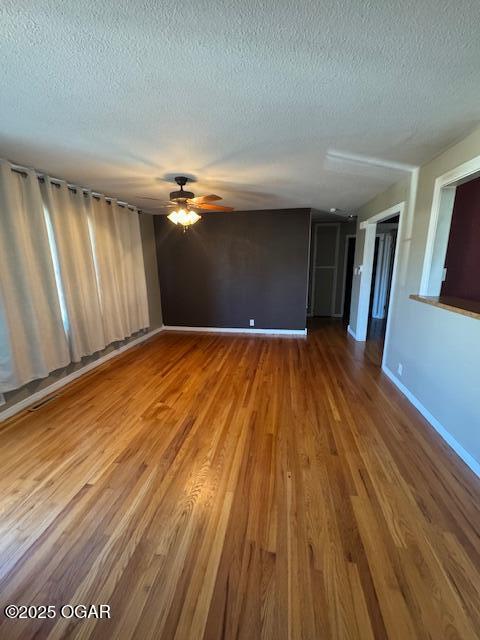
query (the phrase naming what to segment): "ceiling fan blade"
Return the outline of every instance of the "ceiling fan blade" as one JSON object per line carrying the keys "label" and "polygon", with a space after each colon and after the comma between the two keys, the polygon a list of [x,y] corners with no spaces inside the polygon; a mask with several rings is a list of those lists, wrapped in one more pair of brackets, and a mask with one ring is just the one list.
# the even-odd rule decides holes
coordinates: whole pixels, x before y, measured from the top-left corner
{"label": "ceiling fan blade", "polygon": [[194,204],[193,207],[194,209],[197,208],[201,210],[211,211],[226,212],[230,212],[234,210],[234,208],[232,207],[217,205],[205,203],[206,204]]}
{"label": "ceiling fan blade", "polygon": [[149,204],[144,205],[145,209],[169,209],[178,208],[178,206],[171,203],[163,203],[158,204]]}
{"label": "ceiling fan blade", "polygon": [[137,196],[141,198],[139,199],[148,200],[152,200],[164,202],[168,202],[169,201],[165,201],[164,198],[158,198],[142,196]]}
{"label": "ceiling fan blade", "polygon": [[219,196],[214,194],[210,194],[208,195],[200,196],[192,198],[188,200],[188,203],[193,205],[198,204],[202,204],[210,202],[217,201],[223,199]]}

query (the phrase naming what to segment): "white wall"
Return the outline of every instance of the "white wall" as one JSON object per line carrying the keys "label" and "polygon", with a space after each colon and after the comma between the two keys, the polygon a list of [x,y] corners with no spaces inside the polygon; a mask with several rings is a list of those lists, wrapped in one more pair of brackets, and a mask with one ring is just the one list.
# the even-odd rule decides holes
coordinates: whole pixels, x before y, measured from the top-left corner
{"label": "white wall", "polygon": [[[399,277],[395,294],[390,306],[391,322],[391,334],[386,363],[387,368],[396,375],[399,362],[403,365],[403,375],[398,378],[407,389],[443,427],[476,461],[480,463],[480,320],[411,300],[408,296],[419,292],[435,178],[480,154],[480,128],[450,148],[420,169],[416,202],[410,224],[403,225],[402,235],[399,239]],[[408,212],[410,185],[410,176],[367,203],[359,212],[355,266],[362,263],[365,231],[360,229],[360,222],[404,200]],[[356,331],[360,276],[354,276],[350,327]]]}

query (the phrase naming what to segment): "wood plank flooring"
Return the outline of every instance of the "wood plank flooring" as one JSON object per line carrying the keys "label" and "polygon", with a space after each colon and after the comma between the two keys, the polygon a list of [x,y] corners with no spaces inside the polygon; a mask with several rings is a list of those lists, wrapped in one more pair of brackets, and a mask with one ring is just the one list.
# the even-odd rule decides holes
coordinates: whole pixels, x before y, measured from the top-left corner
{"label": "wood plank flooring", "polygon": [[480,483],[384,376],[338,323],[322,322],[306,339],[166,333],[124,354],[65,390],[59,398],[0,427],[0,604],[43,605],[110,604],[112,619],[87,619],[9,620],[0,613],[0,639],[7,640],[34,638],[147,639],[321,639],[388,638],[402,640],[480,638]]}

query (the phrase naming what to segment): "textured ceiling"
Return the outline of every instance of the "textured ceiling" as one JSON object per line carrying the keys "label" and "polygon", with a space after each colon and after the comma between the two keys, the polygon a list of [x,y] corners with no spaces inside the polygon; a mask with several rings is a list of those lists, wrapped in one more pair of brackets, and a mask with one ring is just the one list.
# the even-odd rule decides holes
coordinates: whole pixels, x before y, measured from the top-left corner
{"label": "textured ceiling", "polygon": [[[215,192],[240,210],[282,207],[355,208],[403,175],[388,162],[420,164],[473,128],[480,116],[480,3],[476,0],[381,0],[320,1],[200,0],[179,2],[148,0],[3,0],[0,6],[0,155],[148,208],[154,204],[141,196],[167,197],[170,188],[162,178],[181,172],[198,176],[195,193]],[[388,163],[362,162],[363,155]]]}

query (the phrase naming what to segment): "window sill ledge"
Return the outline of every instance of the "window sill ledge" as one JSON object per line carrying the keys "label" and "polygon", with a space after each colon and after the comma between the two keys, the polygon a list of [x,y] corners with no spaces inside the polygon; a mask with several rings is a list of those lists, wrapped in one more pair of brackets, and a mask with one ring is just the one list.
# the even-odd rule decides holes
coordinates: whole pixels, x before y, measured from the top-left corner
{"label": "window sill ledge", "polygon": [[412,294],[408,297],[413,300],[450,311],[472,318],[480,319],[480,302],[476,302],[476,301],[450,297],[440,297],[424,296]]}

